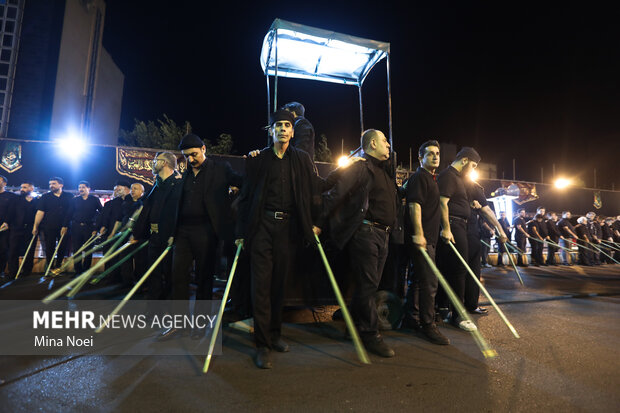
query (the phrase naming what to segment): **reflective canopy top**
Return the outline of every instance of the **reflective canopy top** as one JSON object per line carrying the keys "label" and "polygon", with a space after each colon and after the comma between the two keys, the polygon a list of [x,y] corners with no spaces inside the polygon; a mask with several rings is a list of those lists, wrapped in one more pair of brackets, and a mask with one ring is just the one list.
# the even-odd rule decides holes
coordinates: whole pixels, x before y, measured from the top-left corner
{"label": "reflective canopy top", "polygon": [[375,41],[303,25],[279,19],[275,19],[264,39],[260,58],[263,71],[266,75],[272,76],[285,77],[308,79],[361,86],[364,80],[374,65],[388,55],[390,51],[390,44],[386,42]]}

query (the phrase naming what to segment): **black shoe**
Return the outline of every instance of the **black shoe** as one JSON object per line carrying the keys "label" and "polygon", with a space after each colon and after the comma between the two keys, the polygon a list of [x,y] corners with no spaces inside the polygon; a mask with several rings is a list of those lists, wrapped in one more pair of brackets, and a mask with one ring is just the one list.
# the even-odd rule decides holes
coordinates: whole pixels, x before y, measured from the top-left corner
{"label": "black shoe", "polygon": [[449,345],[450,343],[449,339],[440,332],[435,324],[429,324],[431,325],[422,326],[421,329],[422,333],[428,338],[431,343],[439,345]]}
{"label": "black shoe", "polygon": [[481,307],[477,307],[476,309],[469,311],[469,310],[467,311],[471,314],[482,315],[488,315],[488,310],[485,308]]}
{"label": "black shoe", "polygon": [[183,335],[184,331],[184,330],[170,327],[161,332],[157,338],[157,341],[166,341],[171,339],[175,337]]}
{"label": "black shoe", "polygon": [[191,330],[190,338],[193,340],[199,340],[205,337],[206,328],[195,328]]}
{"label": "black shoe", "polygon": [[403,318],[402,320],[399,328],[404,329],[410,329],[415,331],[419,331],[421,327],[420,322],[411,315],[408,313],[406,313]]}
{"label": "black shoe", "polygon": [[257,367],[263,369],[272,369],[273,365],[270,350],[266,347],[257,348],[256,353],[254,360]]}
{"label": "black shoe", "polygon": [[290,350],[289,345],[284,341],[280,338],[278,340],[273,343],[272,344],[273,349],[279,352],[289,352]]}
{"label": "black shoe", "polygon": [[395,355],[394,351],[385,343],[381,335],[378,335],[363,339],[363,343],[366,349],[371,352],[382,357],[390,358]]}

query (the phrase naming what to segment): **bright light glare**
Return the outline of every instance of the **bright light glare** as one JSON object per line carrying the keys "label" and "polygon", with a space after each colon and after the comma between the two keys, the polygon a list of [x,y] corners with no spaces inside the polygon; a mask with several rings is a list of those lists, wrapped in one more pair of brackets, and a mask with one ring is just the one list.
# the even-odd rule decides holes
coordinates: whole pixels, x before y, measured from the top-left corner
{"label": "bright light glare", "polygon": [[563,189],[570,185],[571,183],[572,182],[568,179],[564,178],[558,178],[554,183],[555,187],[559,189]]}
{"label": "bright light glare", "polygon": [[338,166],[344,168],[348,166],[351,162],[349,157],[344,155],[338,159]]}
{"label": "bright light glare", "polygon": [[469,174],[469,178],[473,181],[477,181],[478,177],[479,179],[479,174],[474,168]]}
{"label": "bright light glare", "polygon": [[58,140],[58,145],[60,154],[64,156],[69,158],[76,159],[80,157],[86,150],[87,146],[84,140],[76,135],[71,135],[63,139]]}

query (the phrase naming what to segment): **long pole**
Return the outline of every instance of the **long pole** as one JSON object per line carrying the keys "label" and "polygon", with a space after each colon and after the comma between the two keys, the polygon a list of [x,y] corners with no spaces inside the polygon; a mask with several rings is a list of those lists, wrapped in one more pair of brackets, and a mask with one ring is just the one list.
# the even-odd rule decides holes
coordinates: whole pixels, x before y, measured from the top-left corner
{"label": "long pole", "polygon": [[504,248],[506,251],[509,257],[509,259],[518,277],[521,284],[522,285],[524,285],[523,279],[522,278],[512,256],[511,252],[509,251],[508,250],[506,246],[509,245],[513,246],[509,243],[502,243],[504,244]]}
{"label": "long pole", "polygon": [[453,251],[457,256],[460,260],[463,265],[467,270],[486,297],[487,297],[492,305],[496,310],[504,322],[516,338],[520,338],[516,330],[509,321],[483,285],[478,279],[471,269],[467,263],[458,251],[453,243],[450,240],[450,245]]}
{"label": "long pole", "polygon": [[66,233],[62,233],[58,243],[57,244],[46,271],[44,275],[46,277],[48,276],[49,272],[54,261],[59,248],[64,238],[65,234]]}
{"label": "long pole", "polygon": [[150,275],[166,256],[172,247],[173,246],[169,245],[152,265],[142,277],[118,305],[108,316],[105,322],[100,325],[95,331],[96,333],[100,333],[104,327],[108,324],[111,318],[115,315],[123,308],[126,303],[135,293],[146,280]]}
{"label": "long pole", "polygon": [[[123,233],[118,233],[111,238],[105,241],[100,244],[95,246],[86,252],[76,259],[73,260],[74,263],[80,262],[81,260],[97,251],[97,250],[101,249],[106,245],[116,240],[116,238]],[[61,274],[70,264],[70,261],[66,261],[58,270],[52,270],[57,275]]]}
{"label": "long pole", "polygon": [[590,242],[589,244],[599,252],[603,254],[615,262],[615,263],[620,264],[620,262],[619,262],[605,252],[601,249],[597,247],[597,246]]}
{"label": "long pole", "polygon": [[91,280],[90,284],[96,284],[100,281],[106,276],[124,263],[140,251],[144,247],[148,244],[149,240],[146,240],[133,251],[125,256],[119,261],[92,280]]}
{"label": "long pole", "polygon": [[352,338],[358,357],[363,364],[371,364],[365,349],[362,344],[358,333],[355,327],[351,316],[347,308],[339,288],[320,241],[318,235],[314,234],[320,254],[326,270],[335,295],[340,306],[348,330]]}
{"label": "long pole", "polygon": [[237,264],[243,245],[241,242],[237,247],[237,249],[223,296],[216,320],[216,322],[211,338],[206,359],[202,371],[205,375],[207,373],[209,368],[213,353],[218,332],[220,328],[226,304],[231,287]]}
{"label": "long pole", "polygon": [[20,265],[17,273],[15,277],[15,279],[18,279],[19,275],[28,256],[30,250],[32,246],[35,239],[36,239],[37,235],[35,233],[32,238],[28,246],[25,254]]}
{"label": "long pole", "polygon": [[[424,248],[418,247],[422,253],[429,266],[436,276],[440,284],[448,296],[453,305],[462,319],[469,321],[473,324],[473,322],[465,310],[463,305],[450,286],[438,269]],[[490,347],[478,329],[471,331],[474,340],[480,349],[485,358],[492,358],[497,356],[497,352]]]}

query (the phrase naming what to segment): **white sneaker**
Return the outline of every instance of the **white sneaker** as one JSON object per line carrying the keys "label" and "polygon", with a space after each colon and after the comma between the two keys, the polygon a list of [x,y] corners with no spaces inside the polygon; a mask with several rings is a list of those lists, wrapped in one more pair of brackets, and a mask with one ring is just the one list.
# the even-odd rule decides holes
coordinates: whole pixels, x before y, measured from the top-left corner
{"label": "white sneaker", "polygon": [[477,330],[477,326],[472,322],[467,320],[463,320],[458,323],[458,327],[463,330],[469,332],[475,331]]}

